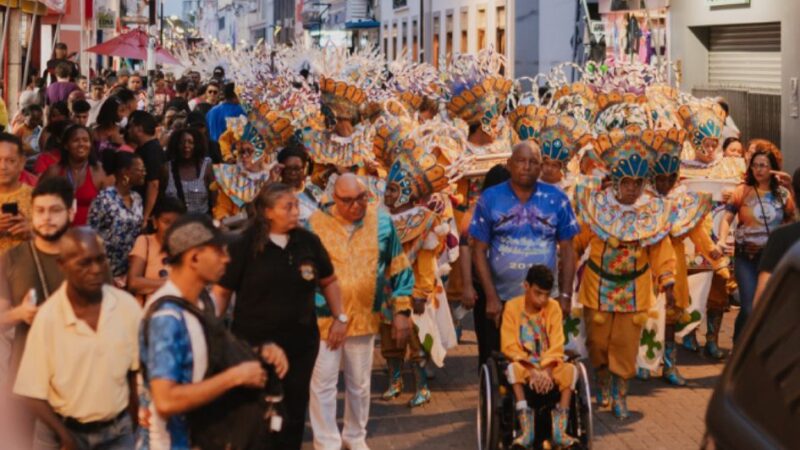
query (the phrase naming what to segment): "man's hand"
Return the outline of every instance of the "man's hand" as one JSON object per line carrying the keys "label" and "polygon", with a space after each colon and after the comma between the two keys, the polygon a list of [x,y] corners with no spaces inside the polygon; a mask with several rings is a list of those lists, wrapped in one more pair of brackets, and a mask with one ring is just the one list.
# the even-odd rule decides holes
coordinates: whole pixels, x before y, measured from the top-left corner
{"label": "man's hand", "polygon": [[13,215],[5,213],[0,213],[0,233],[10,233],[10,229],[17,224],[21,216],[17,215]]}
{"label": "man's hand", "polygon": [[30,292],[26,294],[21,303],[11,311],[13,315],[17,322],[23,322],[29,325],[31,325],[33,321],[38,310],[38,306],[31,304],[30,297]]}
{"label": "man's hand", "polygon": [[17,238],[22,239],[28,239],[31,235],[32,230],[31,229],[30,222],[23,216],[19,215],[14,218],[15,223],[8,229],[8,233]]}
{"label": "man's hand", "polygon": [[462,307],[468,310],[474,308],[477,298],[477,294],[473,286],[470,284],[469,286],[465,286],[463,290],[462,295],[461,303]]}
{"label": "man's hand", "polygon": [[138,410],[138,423],[141,428],[145,429],[149,429],[150,425],[151,414],[148,408],[140,407]]}
{"label": "man's hand", "polygon": [[491,294],[487,293],[486,312],[486,316],[489,320],[493,321],[498,328],[499,328],[501,316],[502,316],[502,304],[499,298],[495,293]]}
{"label": "man's hand", "polygon": [[247,361],[239,364],[229,369],[234,377],[234,381],[237,386],[256,388],[262,388],[266,385],[267,377],[267,373],[262,367],[260,362],[256,361]]}
{"label": "man's hand", "polygon": [[330,350],[335,350],[339,348],[342,344],[346,336],[347,328],[347,324],[334,319],[332,325],[329,330],[328,334],[327,345]]}
{"label": "man's hand", "polygon": [[263,360],[274,367],[279,378],[283,379],[288,371],[289,369],[289,365],[288,360],[282,348],[275,344],[267,344],[262,346],[260,355]]}
{"label": "man's hand", "polygon": [[571,314],[571,309],[572,305],[571,302],[571,298],[568,293],[563,293],[559,295],[558,300],[561,307],[563,317],[566,318]]}
{"label": "man's hand", "polygon": [[545,371],[537,368],[533,368],[529,370],[530,378],[530,387],[534,389],[538,394],[544,394],[552,390],[554,385],[551,376]]}
{"label": "man's hand", "polygon": [[785,188],[791,191],[792,189],[792,176],[786,172],[775,170],[771,170],[770,173],[775,176],[779,184]]}
{"label": "man's hand", "polygon": [[392,338],[396,343],[399,348],[405,348],[411,328],[410,319],[402,314],[395,314],[392,323]]}
{"label": "man's hand", "polygon": [[426,303],[426,299],[422,298],[415,298],[412,300],[413,308],[413,313],[417,315],[419,315],[424,314],[425,310]]}

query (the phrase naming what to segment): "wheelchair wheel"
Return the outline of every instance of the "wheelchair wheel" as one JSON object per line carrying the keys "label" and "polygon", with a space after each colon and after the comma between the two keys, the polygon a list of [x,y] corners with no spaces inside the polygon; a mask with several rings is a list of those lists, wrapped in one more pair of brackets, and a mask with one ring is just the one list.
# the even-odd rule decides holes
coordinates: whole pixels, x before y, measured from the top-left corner
{"label": "wheelchair wheel", "polygon": [[495,450],[499,448],[500,436],[500,421],[501,421],[499,408],[501,404],[499,389],[499,380],[497,372],[497,368],[494,360],[490,359],[480,368],[479,395],[479,402],[477,412],[477,446],[478,450]]}
{"label": "wheelchair wheel", "polygon": [[591,394],[589,384],[589,380],[585,366],[580,361],[574,361],[577,371],[577,378],[573,395],[571,401],[569,425],[569,434],[576,438],[580,441],[581,448],[586,449],[591,449],[592,443],[593,431]]}

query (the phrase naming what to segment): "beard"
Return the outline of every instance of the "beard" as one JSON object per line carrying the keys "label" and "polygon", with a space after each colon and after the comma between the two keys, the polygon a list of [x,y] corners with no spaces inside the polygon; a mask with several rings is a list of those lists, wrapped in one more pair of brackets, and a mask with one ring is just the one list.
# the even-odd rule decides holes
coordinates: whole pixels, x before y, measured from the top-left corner
{"label": "beard", "polygon": [[52,233],[48,234],[43,233],[34,227],[33,232],[36,236],[46,241],[51,242],[55,242],[59,240],[68,230],[71,224],[68,220],[64,225]]}

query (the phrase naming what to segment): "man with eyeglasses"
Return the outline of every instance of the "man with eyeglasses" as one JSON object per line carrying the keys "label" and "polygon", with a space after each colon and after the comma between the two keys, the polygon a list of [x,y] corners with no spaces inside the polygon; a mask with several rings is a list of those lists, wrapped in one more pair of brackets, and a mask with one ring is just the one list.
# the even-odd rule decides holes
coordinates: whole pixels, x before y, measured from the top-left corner
{"label": "man with eyeglasses", "polygon": [[[473,242],[472,251],[474,265],[486,297],[486,311],[475,310],[476,327],[481,327],[484,342],[479,342],[480,354],[486,356],[500,349],[499,325],[504,302],[524,294],[523,281],[529,268],[537,264],[547,265],[554,273],[558,262],[558,286],[573,286],[576,260],[572,239],[579,233],[577,221],[568,197],[559,187],[538,181],[542,165],[542,156],[539,146],[531,141],[523,141],[515,146],[506,164],[511,176],[509,180],[484,191],[478,201],[469,230]],[[564,289],[559,298],[563,311],[570,309],[571,289]]]}
{"label": "man with eyeglasses", "polygon": [[[315,211],[309,220],[311,230],[318,235],[330,256],[341,287],[345,313],[334,318],[318,295],[317,310],[321,338],[324,342],[334,319],[348,325],[344,343],[334,351],[321,344],[312,377],[310,392],[310,417],[314,438],[314,449],[341,449],[343,444],[351,450],[366,450],[366,427],[369,416],[371,375],[375,337],[381,322],[392,324],[392,336],[401,348],[405,345],[410,332],[411,296],[414,283],[413,273],[389,214],[369,203],[369,191],[355,175],[349,173],[339,176],[334,185],[332,207]],[[344,359],[345,403],[344,429],[340,435],[336,419],[338,371]]]}

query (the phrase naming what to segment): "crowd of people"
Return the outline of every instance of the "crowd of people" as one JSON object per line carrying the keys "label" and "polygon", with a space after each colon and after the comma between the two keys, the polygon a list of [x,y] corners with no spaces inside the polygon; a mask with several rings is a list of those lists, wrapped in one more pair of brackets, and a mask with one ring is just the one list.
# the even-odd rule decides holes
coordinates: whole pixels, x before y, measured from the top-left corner
{"label": "crowd of people", "polygon": [[[388,386],[382,401],[393,402],[405,393],[403,371],[407,364],[415,380],[407,405],[413,408],[432,401],[431,379],[458,341],[464,312],[473,309],[481,364],[501,353],[507,358],[519,421],[515,444],[532,446],[535,424],[524,390],[560,390],[561,400],[552,413],[553,443],[567,447],[576,441],[566,433],[574,371],[564,352],[586,356],[594,369],[596,402],[622,420],[629,416],[626,400],[629,380],[659,373],[670,385],[686,385],[677,365],[678,348],[698,352],[697,328],[706,318],[705,354],[723,360],[717,337],[731,297],[740,302],[735,333],[737,339],[783,252],[798,238],[794,197],[800,177],[783,173],[781,151],[771,142],[755,138],[745,147],[723,100],[692,98],[661,82],[656,68],[632,65],[587,71],[575,84],[551,74],[545,87],[528,90],[503,75],[503,58],[492,51],[456,56],[446,71],[402,60],[387,65],[374,53],[335,48],[237,51],[213,48],[193,53],[181,73],[157,73],[149,96],[142,76],[124,67],[83,79],[60,44],[44,77],[32,76],[0,141],[0,372],[19,449],[300,448],[308,416],[315,449],[366,449],[375,342],[387,364]],[[707,274],[710,293],[703,299],[689,288],[690,273]],[[343,430],[337,424],[337,386],[340,369],[344,371],[345,405]],[[646,335],[663,343],[659,353],[644,345]]]}

